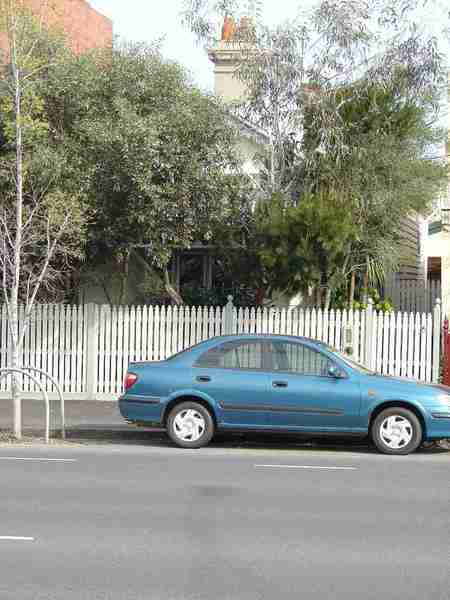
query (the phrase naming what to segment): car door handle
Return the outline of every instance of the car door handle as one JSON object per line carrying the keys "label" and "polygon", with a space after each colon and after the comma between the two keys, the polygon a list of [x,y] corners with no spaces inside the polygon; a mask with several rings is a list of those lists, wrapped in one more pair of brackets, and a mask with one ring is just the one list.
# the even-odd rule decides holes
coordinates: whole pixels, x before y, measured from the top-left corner
{"label": "car door handle", "polygon": [[197,376],[196,379],[197,381],[202,382],[209,382],[211,381],[211,377],[209,376]]}
{"label": "car door handle", "polygon": [[278,388],[286,388],[288,387],[288,383],[285,381],[273,381],[272,384],[273,387]]}

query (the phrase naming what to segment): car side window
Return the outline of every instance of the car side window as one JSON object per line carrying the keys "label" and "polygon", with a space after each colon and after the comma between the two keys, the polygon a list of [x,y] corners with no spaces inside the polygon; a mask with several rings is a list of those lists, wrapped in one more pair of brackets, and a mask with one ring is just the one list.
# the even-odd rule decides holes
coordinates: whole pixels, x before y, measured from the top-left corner
{"label": "car side window", "polygon": [[199,357],[194,366],[206,368],[244,369],[257,370],[264,370],[264,356],[266,344],[256,341],[248,341],[236,342],[232,342],[226,342],[210,349]]}
{"label": "car side window", "polygon": [[303,375],[318,376],[329,376],[329,367],[335,365],[328,357],[317,351],[303,344],[299,343],[281,342],[272,343],[272,349],[271,353],[272,359],[272,368],[277,371],[291,372]]}

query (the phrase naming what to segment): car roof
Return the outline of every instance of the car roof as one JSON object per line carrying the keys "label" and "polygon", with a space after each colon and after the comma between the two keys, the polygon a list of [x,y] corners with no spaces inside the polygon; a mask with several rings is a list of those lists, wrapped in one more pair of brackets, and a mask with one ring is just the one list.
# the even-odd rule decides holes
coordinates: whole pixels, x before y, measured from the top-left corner
{"label": "car roof", "polygon": [[192,354],[197,355],[223,343],[230,342],[236,342],[248,340],[282,340],[296,342],[303,342],[318,349],[328,350],[332,349],[323,342],[310,338],[298,336],[277,334],[271,334],[241,333],[243,334],[222,335],[209,338],[195,344],[194,345],[168,357],[168,360],[176,360],[182,363],[190,360]]}
{"label": "car roof", "polygon": [[236,341],[248,339],[269,339],[288,340],[306,342],[317,345],[322,346],[327,346],[324,342],[315,339],[302,336],[297,336],[285,334],[253,333],[244,333],[240,334],[226,335],[216,336],[206,341],[212,342],[215,341]]}

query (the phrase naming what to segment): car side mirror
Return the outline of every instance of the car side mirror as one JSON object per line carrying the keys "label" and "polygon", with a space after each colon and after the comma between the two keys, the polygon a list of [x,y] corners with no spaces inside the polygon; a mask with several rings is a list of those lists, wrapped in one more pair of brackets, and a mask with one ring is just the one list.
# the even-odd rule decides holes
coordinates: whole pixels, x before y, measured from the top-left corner
{"label": "car side mirror", "polygon": [[333,365],[330,365],[328,369],[328,376],[331,377],[338,379],[343,377],[342,373],[337,366]]}

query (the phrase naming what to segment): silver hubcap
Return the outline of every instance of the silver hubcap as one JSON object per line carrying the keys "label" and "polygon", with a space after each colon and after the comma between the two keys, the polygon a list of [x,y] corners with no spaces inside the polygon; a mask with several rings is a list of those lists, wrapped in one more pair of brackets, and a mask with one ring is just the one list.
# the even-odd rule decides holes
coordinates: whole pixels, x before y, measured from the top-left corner
{"label": "silver hubcap", "polygon": [[410,421],[404,417],[399,415],[394,415],[385,418],[381,424],[379,432],[380,432],[380,436],[385,445],[392,449],[400,449],[407,446],[411,442],[413,435],[413,427]]}
{"label": "silver hubcap", "polygon": [[180,440],[193,442],[199,440],[205,432],[206,426],[205,420],[199,412],[193,409],[186,409],[177,414],[174,420],[174,431],[176,435]]}

